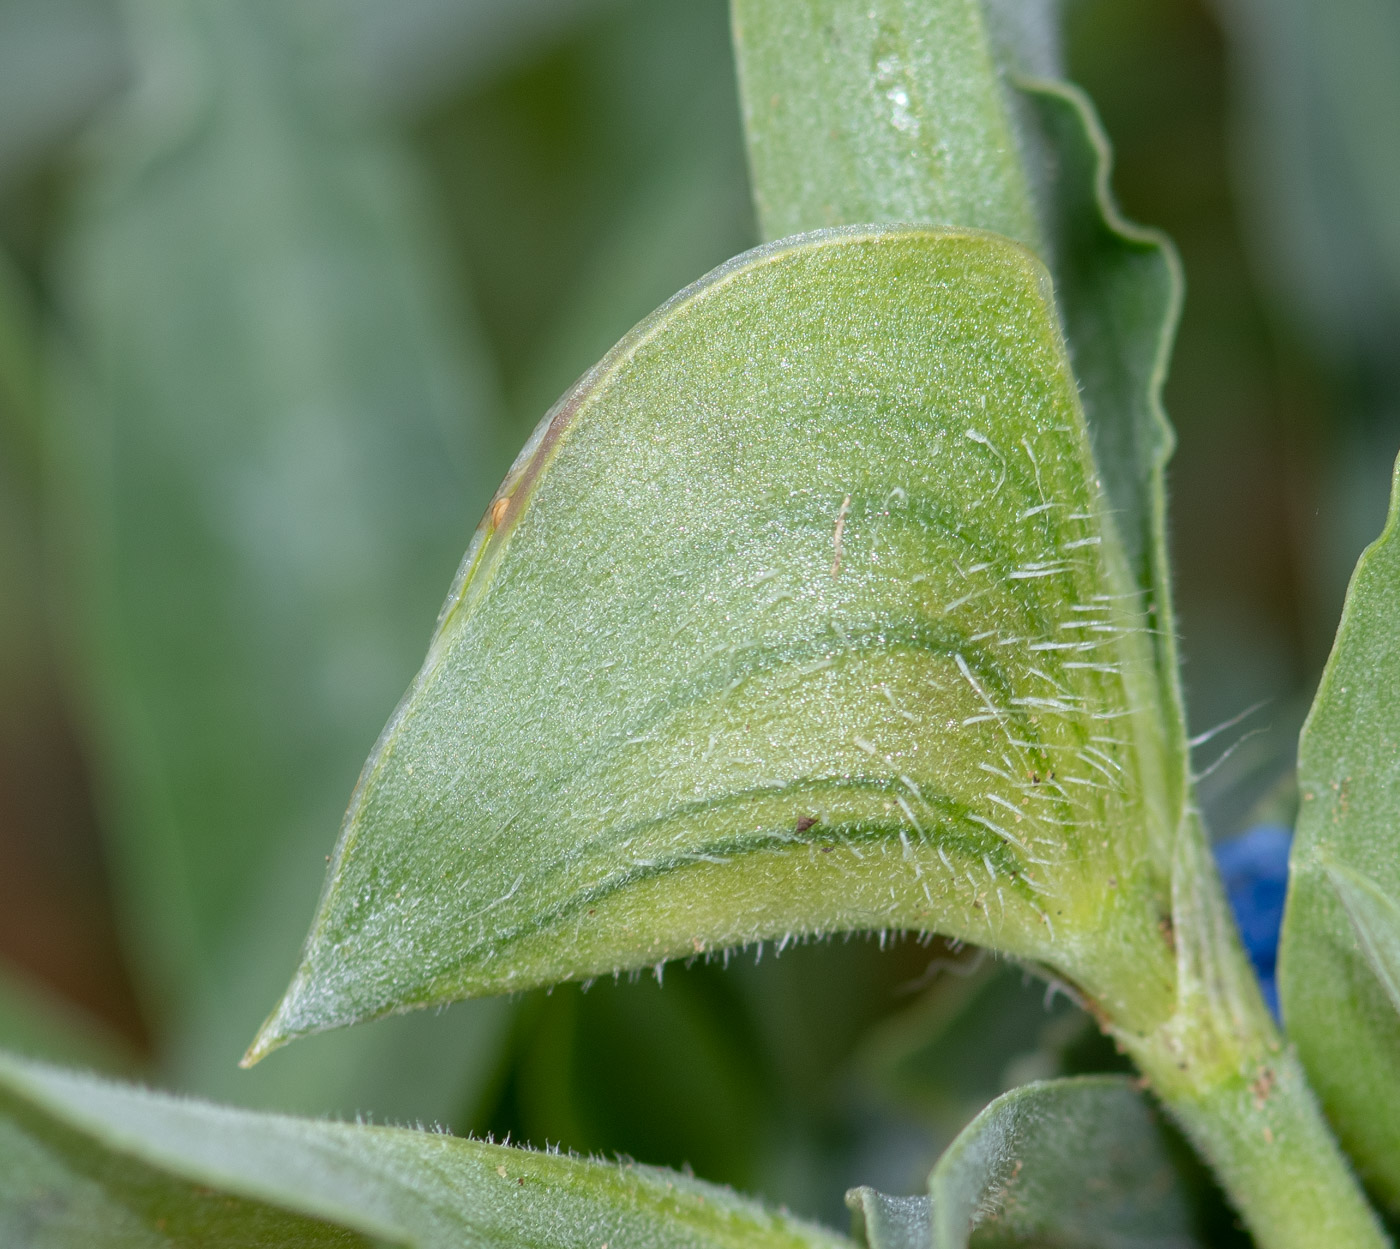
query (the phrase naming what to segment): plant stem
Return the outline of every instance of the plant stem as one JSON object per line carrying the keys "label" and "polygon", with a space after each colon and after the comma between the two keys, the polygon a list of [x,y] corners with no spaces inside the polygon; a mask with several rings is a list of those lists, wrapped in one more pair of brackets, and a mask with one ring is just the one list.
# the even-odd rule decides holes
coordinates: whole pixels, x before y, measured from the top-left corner
{"label": "plant stem", "polygon": [[1262,1249],[1388,1249],[1391,1243],[1328,1126],[1292,1046],[1286,1045],[1265,1005],[1232,920],[1200,819],[1191,811],[1181,830],[1174,867],[1173,904],[1177,966],[1177,1005],[1172,1020],[1147,1035],[1119,1035],[1164,1103],[1216,1174]]}
{"label": "plant stem", "polygon": [[[1266,1053],[1252,1075],[1236,1073],[1205,1088],[1170,1093],[1163,1100],[1219,1178],[1262,1249],[1386,1249],[1391,1243],[1360,1189],[1328,1127],[1290,1046]],[[1180,1073],[1146,1072],[1162,1090],[1181,1085]]]}

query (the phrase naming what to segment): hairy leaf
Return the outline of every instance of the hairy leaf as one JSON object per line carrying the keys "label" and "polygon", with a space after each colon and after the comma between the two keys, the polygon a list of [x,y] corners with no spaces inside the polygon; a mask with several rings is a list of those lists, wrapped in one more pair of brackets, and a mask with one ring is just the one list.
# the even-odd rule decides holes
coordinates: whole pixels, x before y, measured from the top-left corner
{"label": "hairy leaf", "polygon": [[347,82],[340,27],[308,1],[132,3],[127,7],[136,73],[133,88],[95,138],[60,284],[81,365],[55,445],[57,507],[70,577],[69,625],[80,647],[123,919],[175,1081],[188,1088],[314,1110],[354,1110],[364,1096],[413,1114],[426,1102],[444,1115],[464,1093],[459,1057],[479,1034],[467,1012],[449,1023],[434,1062],[388,1063],[374,1038],[359,1038],[305,1065],[279,1090],[265,1076],[233,1086],[239,1038],[264,1011],[326,866],[319,829],[339,818],[359,757],[415,663],[408,640],[427,623],[489,481],[472,457],[492,402],[488,380],[460,357],[458,322],[435,275],[430,231],[410,162]]}
{"label": "hairy leaf", "polygon": [[428,1132],[260,1114],[176,1099],[0,1056],[0,1240],[50,1249],[142,1249],[269,1244],[299,1246],[391,1244],[415,1249],[458,1249],[462,1244],[502,1249],[596,1249],[609,1243],[651,1249],[850,1249],[844,1238],[773,1212],[721,1188],[657,1169],[517,1149]]}
{"label": "hairy leaf", "polygon": [[1195,1209],[1162,1126],[1140,1092],[1125,1077],[1095,1076],[1027,1084],[993,1101],[945,1151],[930,1177],[930,1197],[892,1198],[868,1189],[854,1189],[847,1197],[869,1249],[964,1249],[975,1240],[977,1246],[1031,1244],[1050,1249],[1193,1249],[1201,1244],[1194,1231]]}
{"label": "hairy leaf", "polygon": [[1106,495],[1116,513],[1118,534],[1154,625],[1165,734],[1175,755],[1171,782],[1182,805],[1188,765],[1178,682],[1165,537],[1165,466],[1175,442],[1160,401],[1181,299],[1180,265],[1166,236],[1128,223],[1111,197],[1111,150],[1090,102],[1079,89],[1058,80],[1054,6],[1032,0],[881,0],[867,5],[828,0],[798,6],[775,0],[735,0],[734,27],[756,197],[767,237],[842,224],[918,222],[990,229],[1032,246],[1051,269],[1059,311]]}
{"label": "hairy leaf", "polygon": [[1102,504],[1043,269],[1019,246],[982,233],[912,229],[839,231],[749,253],[677,297],[610,354],[546,419],[493,502],[445,608],[425,666],[364,769],[299,973],[253,1055],[294,1035],[418,1005],[643,965],[755,940],[869,926],[934,928],[1048,963],[1135,1027],[1159,1020],[1174,979],[1157,923],[1166,899],[1171,840],[1163,800],[1150,649]]}
{"label": "hairy leaf", "polygon": [[931,1199],[925,1195],[901,1197],[888,1195],[866,1185],[847,1191],[846,1202],[853,1215],[853,1233],[870,1249],[930,1249],[933,1225]]}
{"label": "hairy leaf", "polygon": [[1400,639],[1395,608],[1400,599],[1400,493],[1396,491],[1383,535],[1362,555],[1352,581],[1338,634],[1300,743],[1299,780],[1302,801],[1292,854],[1290,887],[1279,952],[1279,986],[1285,1024],[1336,1131],[1364,1179],[1395,1210],[1400,1210],[1400,1019],[1387,982],[1395,973],[1394,911],[1400,896],[1400,839],[1395,815],[1400,808]]}
{"label": "hairy leaf", "polygon": [[934,1249],[965,1249],[974,1231],[994,1232],[993,1243],[1027,1243],[1069,1249],[1188,1249],[1199,1244],[1192,1230],[1193,1210],[1179,1177],[1160,1123],[1143,1097],[1126,1077],[1092,1076],[1030,1084],[1001,1096],[973,1121],[941,1157],[930,1178]]}

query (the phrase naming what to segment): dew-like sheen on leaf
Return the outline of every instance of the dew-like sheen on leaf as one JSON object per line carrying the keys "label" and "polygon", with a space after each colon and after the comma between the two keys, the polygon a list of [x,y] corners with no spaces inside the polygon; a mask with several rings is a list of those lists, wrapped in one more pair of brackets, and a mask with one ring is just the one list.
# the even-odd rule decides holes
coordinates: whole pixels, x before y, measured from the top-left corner
{"label": "dew-like sheen on leaf", "polygon": [[1130,1027],[1155,1025],[1169,1009],[1173,974],[1156,922],[1167,906],[1170,831],[1149,642],[1104,507],[1044,268],[1016,243],[977,231],[871,227],[812,234],[745,254],[679,295],[615,348],[546,418],[497,495],[449,596],[423,670],[383,734],[356,789],[300,970],[249,1057],[296,1035],[416,1006],[643,966],[754,941],[870,927],[934,929],[1050,965]]}

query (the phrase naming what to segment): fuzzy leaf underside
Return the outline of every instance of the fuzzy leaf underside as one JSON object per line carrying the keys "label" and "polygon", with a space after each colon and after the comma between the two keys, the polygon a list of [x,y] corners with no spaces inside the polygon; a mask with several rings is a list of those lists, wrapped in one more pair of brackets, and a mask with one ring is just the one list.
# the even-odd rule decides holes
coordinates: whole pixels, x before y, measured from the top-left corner
{"label": "fuzzy leaf underside", "polygon": [[929,1198],[890,1198],[866,1188],[847,1194],[869,1249],[966,1249],[977,1232],[976,1244],[1058,1246],[1080,1249],[1198,1249],[1192,1200],[1181,1181],[1161,1125],[1142,1095],[1126,1077],[1096,1076],[1032,1083],[1000,1096],[963,1130],[943,1154],[931,1175]]}
{"label": "fuzzy leaf underside", "polygon": [[934,929],[1048,963],[1129,1019],[1158,1008],[1172,981],[1156,930],[1169,860],[1153,722],[1151,651],[1105,515],[1043,268],[1017,244],[975,231],[854,229],[812,236],[748,253],[681,294],[615,349],[544,421],[491,506],[442,615],[426,664],[363,772],[298,974],[251,1056],[295,1035],[396,1010],[644,965],[756,940],[871,927]]}
{"label": "fuzzy leaf underside", "polygon": [[59,1249],[235,1249],[258,1243],[294,1247],[388,1244],[414,1249],[596,1249],[605,1243],[649,1249],[850,1249],[845,1239],[694,1179],[648,1167],[605,1163],[466,1140],[439,1133],[260,1114],[174,1098],[0,1055],[0,1243]]}
{"label": "fuzzy leaf underside", "polygon": [[1397,936],[1393,924],[1400,887],[1400,842],[1395,813],[1400,810],[1400,631],[1396,624],[1396,605],[1400,600],[1400,544],[1397,540],[1400,492],[1394,492],[1384,533],[1362,556],[1353,575],[1336,641],[1300,742],[1299,782],[1302,801],[1291,858],[1290,887],[1277,962],[1284,1021],[1334,1128],[1364,1179],[1392,1210],[1400,1213],[1400,1016],[1386,986],[1386,966],[1393,977]]}

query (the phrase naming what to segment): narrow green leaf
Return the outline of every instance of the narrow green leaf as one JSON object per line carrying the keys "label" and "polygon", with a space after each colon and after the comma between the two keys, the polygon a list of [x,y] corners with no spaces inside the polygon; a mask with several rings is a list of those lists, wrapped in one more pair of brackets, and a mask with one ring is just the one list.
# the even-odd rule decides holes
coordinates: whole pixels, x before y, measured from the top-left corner
{"label": "narrow green leaf", "polygon": [[1001,1096],[973,1121],[941,1157],[930,1178],[933,1249],[965,1249],[979,1229],[978,1244],[990,1233],[993,1242],[1085,1249],[1190,1249],[1201,1244],[1193,1232],[1194,1210],[1159,1120],[1144,1098],[1125,1077],[1093,1076],[1029,1084]]}
{"label": "narrow green leaf", "polygon": [[766,938],[871,926],[936,929],[1047,963],[1131,1027],[1159,1023],[1172,995],[1174,967],[1157,925],[1168,904],[1172,829],[1165,809],[1150,648],[1104,511],[1043,268],[1018,245],[976,231],[843,230],[749,253],[684,292],[615,349],[547,418],[497,495],[445,608],[425,666],[362,775],[300,971],[252,1056],[292,1036],[405,1008],[642,965]]}
{"label": "narrow green leaf", "polygon": [[1400,895],[1400,842],[1397,838],[1400,788],[1400,631],[1396,626],[1396,605],[1400,600],[1400,487],[1397,483],[1384,533],[1362,556],[1353,575],[1336,641],[1300,742],[1299,779],[1302,800],[1292,855],[1290,889],[1279,953],[1279,985],[1285,1023],[1330,1120],[1363,1178],[1392,1209],[1400,1212],[1400,1022],[1387,980],[1395,973],[1393,913]]}
{"label": "narrow green leaf", "polygon": [[658,1169],[540,1153],[428,1132],[257,1114],[151,1093],[0,1056],[0,1234],[15,1229],[4,1241],[53,1249],[162,1246],[341,1245],[388,1242],[413,1249],[459,1249],[464,1245],[504,1249],[597,1249],[606,1244],[645,1249],[851,1249],[845,1238],[764,1208],[721,1188]]}
{"label": "narrow green leaf", "polygon": [[776,238],[821,228],[864,223],[924,222],[978,227],[1038,248],[1042,239],[1023,150],[1010,110],[1009,92],[980,0],[877,0],[873,3],[822,0],[796,5],[777,0],[735,0],[732,12],[755,194],[764,236]]}
{"label": "narrow green leaf", "polygon": [[377,125],[345,66],[347,33],[330,7],[307,0],[256,0],[231,6],[211,0],[134,0],[125,8],[135,65],[134,85],[94,137],[60,283],[77,359],[55,445],[57,504],[76,637],[94,725],[122,913],[158,1033],[166,1077],[188,1089],[321,1111],[354,1109],[372,1074],[386,1111],[449,1114],[467,1093],[461,1055],[489,1051],[490,1032],[464,1013],[411,1063],[387,1062],[379,1038],[357,1039],[316,1057],[278,1089],[265,1076],[234,1083],[238,1044],[275,994],[325,870],[322,828],[338,819],[364,751],[416,662],[409,639],[427,625],[490,482],[480,451],[495,406],[491,383],[447,294],[417,173],[397,137]]}
{"label": "narrow green leaf", "polygon": [[1036,182],[1057,302],[1105,494],[1113,508],[1118,536],[1153,629],[1165,742],[1175,755],[1171,779],[1178,809],[1184,806],[1189,764],[1171,600],[1171,573],[1166,544],[1166,468],[1176,440],[1161,401],[1182,297],[1183,280],[1176,252],[1164,234],[1129,223],[1111,195],[1111,146],[1086,95],[1070,84],[1018,74],[1014,78],[1028,107],[1017,114],[1035,137],[1026,144],[1043,158]]}

